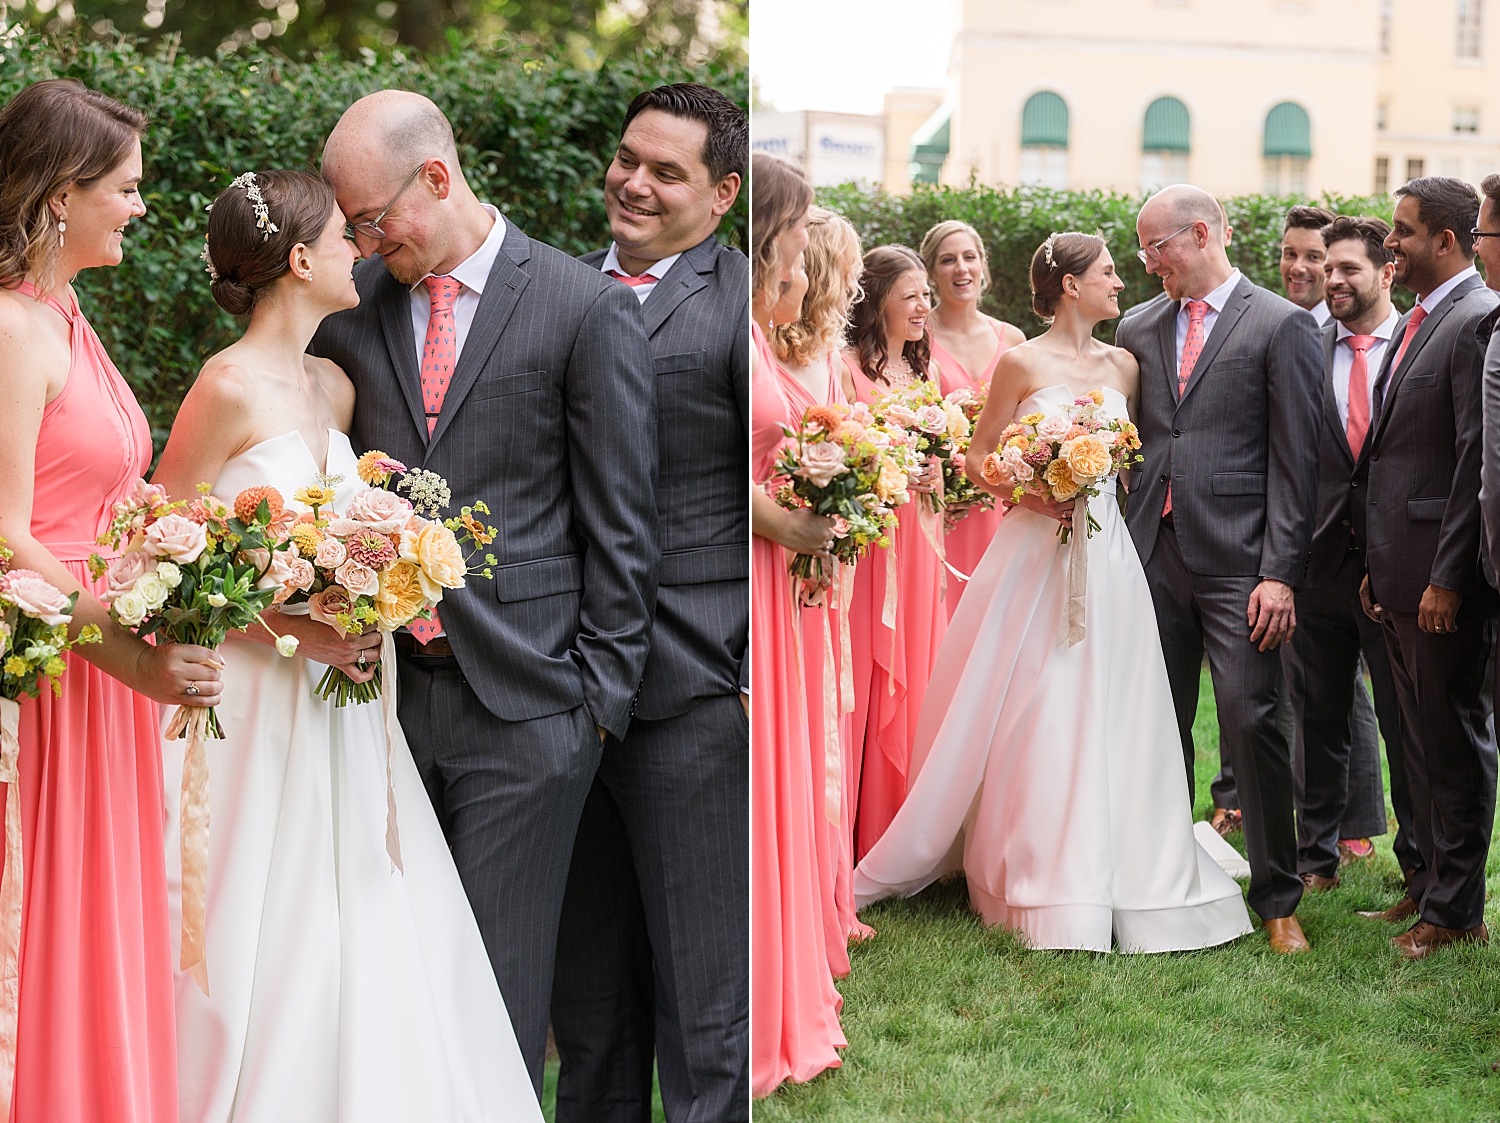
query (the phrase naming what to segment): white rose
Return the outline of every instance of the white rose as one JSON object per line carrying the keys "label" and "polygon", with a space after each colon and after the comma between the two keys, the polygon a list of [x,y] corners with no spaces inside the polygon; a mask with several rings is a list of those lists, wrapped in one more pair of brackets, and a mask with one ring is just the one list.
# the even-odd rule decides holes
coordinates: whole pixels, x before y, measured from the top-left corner
{"label": "white rose", "polygon": [[155,611],[164,605],[170,590],[158,573],[148,572],[139,579],[133,590],[142,597],[148,610]]}
{"label": "white rose", "polygon": [[170,561],[159,561],[156,568],[156,573],[168,588],[177,588],[181,583],[182,579],[180,567]]}
{"label": "white rose", "polygon": [[142,623],[148,611],[145,600],[137,590],[133,589],[115,598],[112,606],[118,621],[127,627],[136,627]]}

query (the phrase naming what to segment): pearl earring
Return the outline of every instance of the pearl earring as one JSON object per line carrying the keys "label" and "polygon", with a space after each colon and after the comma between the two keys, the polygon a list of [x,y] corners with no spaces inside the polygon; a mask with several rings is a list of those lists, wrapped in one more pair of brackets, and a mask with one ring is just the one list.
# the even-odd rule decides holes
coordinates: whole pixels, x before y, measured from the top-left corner
{"label": "pearl earring", "polygon": [[58,219],[59,239],[59,249],[63,248],[65,244],[65,239],[66,223],[64,219]]}

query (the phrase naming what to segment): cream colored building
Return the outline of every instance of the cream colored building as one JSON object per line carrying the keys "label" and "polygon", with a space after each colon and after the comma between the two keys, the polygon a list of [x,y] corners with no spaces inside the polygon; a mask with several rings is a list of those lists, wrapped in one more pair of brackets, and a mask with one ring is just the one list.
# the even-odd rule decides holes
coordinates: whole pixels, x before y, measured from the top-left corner
{"label": "cream colored building", "polygon": [[[1188,180],[1222,196],[1264,191],[1361,194],[1392,189],[1415,174],[1451,174],[1476,182],[1500,163],[1500,0],[1448,0],[955,0],[955,35],[943,107],[914,131],[913,140],[948,139],[942,182],[1031,183],[1078,189],[1107,188],[1136,192]],[[888,125],[887,165],[898,166],[899,155]]]}

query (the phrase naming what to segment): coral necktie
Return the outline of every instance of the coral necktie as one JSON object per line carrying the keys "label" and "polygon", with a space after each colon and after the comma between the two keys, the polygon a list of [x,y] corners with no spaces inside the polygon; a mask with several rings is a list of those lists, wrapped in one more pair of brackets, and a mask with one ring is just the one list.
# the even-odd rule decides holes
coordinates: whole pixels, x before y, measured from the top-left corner
{"label": "coral necktie", "polygon": [[[1187,304],[1189,323],[1179,367],[1178,382],[1178,400],[1180,401],[1206,342],[1205,321],[1209,304],[1205,301],[1189,300]],[[1172,513],[1172,497],[1170,481],[1162,514],[1164,518]]]}
{"label": "coral necktie", "polygon": [[[457,360],[457,339],[453,305],[463,285],[451,277],[429,276],[423,280],[429,289],[430,312],[423,350],[421,369],[421,387],[428,434],[434,431]],[[434,609],[432,620],[414,620],[408,628],[418,641],[425,644],[441,633],[443,629]]]}
{"label": "coral necktie", "polygon": [[1353,353],[1348,385],[1346,434],[1352,456],[1358,461],[1368,431],[1370,419],[1370,402],[1367,353],[1379,338],[1372,335],[1353,335],[1345,338]]}
{"label": "coral necktie", "polygon": [[614,269],[606,271],[608,275],[632,287],[653,284],[660,278],[644,273],[638,276],[632,276]]}
{"label": "coral necktie", "polygon": [[1417,304],[1414,308],[1406,326],[1399,349],[1394,358],[1389,369],[1392,376],[1395,374],[1409,346],[1427,315],[1427,311],[1421,304]]}

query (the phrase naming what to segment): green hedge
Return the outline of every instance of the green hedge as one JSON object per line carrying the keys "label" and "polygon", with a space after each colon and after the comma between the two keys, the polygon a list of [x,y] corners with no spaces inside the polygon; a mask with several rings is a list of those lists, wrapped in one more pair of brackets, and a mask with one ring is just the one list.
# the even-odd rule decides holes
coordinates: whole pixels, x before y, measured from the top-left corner
{"label": "green hedge", "polygon": [[[213,305],[200,256],[206,222],[204,207],[237,172],[275,167],[316,167],[323,140],[347,105],[370,91],[397,86],[430,96],[454,122],[462,163],[477,194],[513,217],[528,234],[576,255],[609,242],[601,182],[628,102],[640,91],[666,82],[696,80],[715,86],[748,107],[748,75],[744,69],[718,64],[692,69],[665,55],[647,53],[608,62],[595,72],[571,69],[554,58],[472,47],[422,61],[396,52],[358,62],[328,60],[300,63],[264,53],[207,59],[177,54],[168,47],[146,54],[131,40],[106,43],[25,35],[17,29],[0,41],[0,103],[33,80],[69,76],[144,111],[153,122],[144,143],[147,216],[129,226],[123,266],[81,273],[77,286],[84,309],[145,409],[159,450],[183,395],[205,359],[237,336],[235,320]],[[737,245],[747,242],[747,192],[726,219],[721,234]]]}
{"label": "green hedge", "polygon": [[[1045,329],[1030,309],[1029,264],[1038,245],[1054,230],[1100,231],[1107,239],[1119,273],[1127,285],[1119,300],[1124,310],[1161,292],[1160,280],[1146,273],[1136,255],[1135,218],[1143,201],[1139,196],[1099,191],[1061,191],[1032,187],[1015,188],[919,186],[910,197],[898,197],[847,185],[818,191],[818,203],[846,215],[859,232],[865,248],[888,242],[918,248],[925,232],[940,221],[957,218],[974,226],[984,239],[993,283],[982,304],[985,311],[1019,327],[1030,337]],[[1338,213],[1372,215],[1390,220],[1394,200],[1388,196],[1361,198],[1331,196],[1315,199],[1252,195],[1222,199],[1233,229],[1229,257],[1252,281],[1278,293],[1282,291],[1278,263],[1285,211],[1298,202],[1325,206]],[[1097,333],[1101,339],[1113,339],[1114,321],[1101,324]],[[1396,298],[1403,309],[1410,307],[1411,295],[1398,288]]]}

